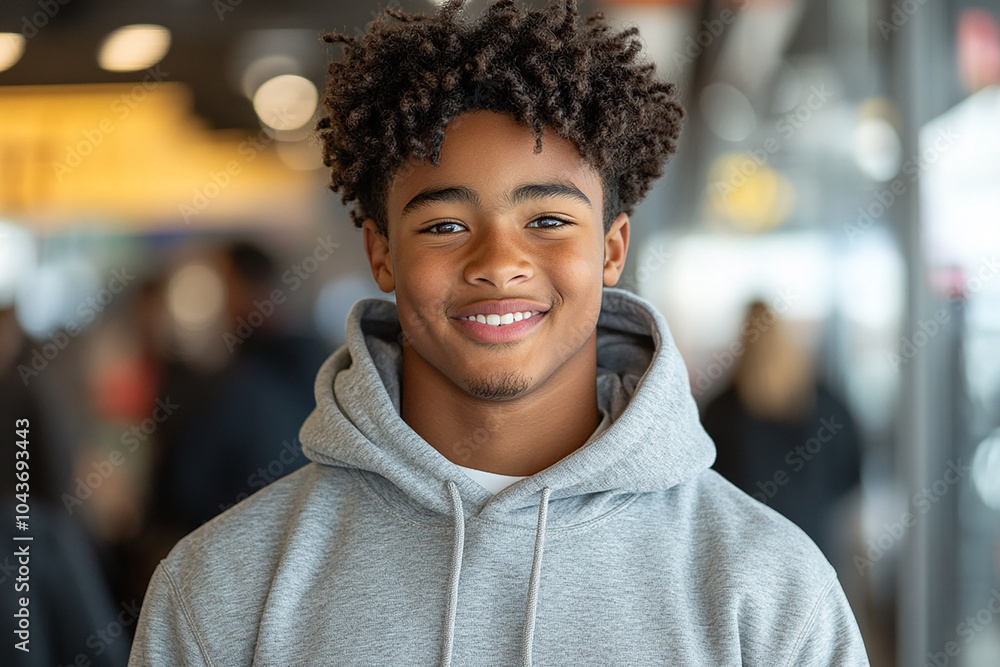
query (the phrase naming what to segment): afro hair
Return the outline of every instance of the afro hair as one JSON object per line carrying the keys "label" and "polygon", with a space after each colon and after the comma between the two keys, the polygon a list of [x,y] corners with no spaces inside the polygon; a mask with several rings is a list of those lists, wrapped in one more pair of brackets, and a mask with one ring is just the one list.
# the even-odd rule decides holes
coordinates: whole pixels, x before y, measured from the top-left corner
{"label": "afro hair", "polygon": [[361,38],[335,33],[323,35],[324,42],[344,44],[344,56],[329,65],[329,79],[317,128],[326,166],[331,169],[330,189],[341,194],[343,204],[357,202],[350,215],[358,228],[370,217],[384,236],[388,235],[386,196],[396,171],[411,158],[438,166],[445,129],[451,120],[466,111],[485,110],[508,114],[534,131],[536,154],[542,150],[542,136],[548,127],[575,145],[582,156],[600,175],[604,192],[604,228],[606,232],[619,212],[630,214],[676,150],[685,112],[677,101],[677,86],[654,77],[655,65],[642,57],[642,46],[636,26],[615,32],[598,11],[579,27],[577,0],[557,1],[542,10],[523,9],[512,0],[500,0],[489,6],[477,21],[466,20],[462,0],[447,0],[436,15],[411,14],[387,7],[375,18]]}

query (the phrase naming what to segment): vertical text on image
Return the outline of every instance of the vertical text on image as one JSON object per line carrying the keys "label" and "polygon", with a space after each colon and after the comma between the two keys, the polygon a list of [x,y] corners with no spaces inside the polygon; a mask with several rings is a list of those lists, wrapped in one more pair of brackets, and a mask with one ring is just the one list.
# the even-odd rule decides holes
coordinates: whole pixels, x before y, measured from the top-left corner
{"label": "vertical text on image", "polygon": [[[15,477],[17,481],[15,487],[15,526],[20,531],[27,531],[29,527],[30,506],[29,438],[30,423],[28,419],[16,419],[15,424]],[[30,653],[30,614],[29,610],[30,596],[24,595],[16,600],[17,611],[13,614],[16,624],[14,634],[19,641],[14,644],[16,649]],[[14,588],[15,593],[30,593],[30,544],[19,544],[14,552],[18,567]],[[31,542],[32,535],[14,535],[13,540],[19,542]]]}

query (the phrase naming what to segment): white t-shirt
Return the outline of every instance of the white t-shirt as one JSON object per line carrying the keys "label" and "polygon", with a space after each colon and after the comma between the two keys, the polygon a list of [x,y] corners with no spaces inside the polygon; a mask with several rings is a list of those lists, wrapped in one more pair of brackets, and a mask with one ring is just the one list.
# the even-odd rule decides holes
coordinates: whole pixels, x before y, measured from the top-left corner
{"label": "white t-shirt", "polygon": [[[472,479],[494,495],[515,483],[526,478],[526,476],[515,476],[498,474],[465,467],[457,466],[462,470]],[[609,414],[601,408],[602,419],[597,428],[584,444],[584,446],[602,434],[609,427],[611,422]]]}

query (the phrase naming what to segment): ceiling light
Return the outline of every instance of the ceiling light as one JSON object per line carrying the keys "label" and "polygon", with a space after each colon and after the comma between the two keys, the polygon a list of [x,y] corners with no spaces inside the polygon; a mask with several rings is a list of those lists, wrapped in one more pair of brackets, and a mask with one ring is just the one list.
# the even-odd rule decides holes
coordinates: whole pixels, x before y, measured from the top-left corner
{"label": "ceiling light", "polygon": [[200,330],[208,328],[222,316],[225,304],[225,288],[219,275],[215,269],[203,263],[197,262],[187,264],[178,269],[169,280],[166,293],[168,310],[175,321],[187,330]]}
{"label": "ceiling light", "polygon": [[294,58],[286,55],[279,54],[259,58],[248,65],[245,69],[241,78],[241,90],[246,98],[252,99],[255,92],[263,83],[277,76],[284,74],[297,74],[300,70],[298,63]]}
{"label": "ceiling light", "polygon": [[124,72],[141,70],[152,66],[161,61],[169,49],[171,41],[170,31],[163,26],[146,24],[122,26],[108,35],[101,46],[98,59],[100,65],[104,70]]}
{"label": "ceiling light", "polygon": [[23,35],[16,33],[0,33],[0,71],[4,71],[10,68],[20,59],[23,54],[26,40]]}
{"label": "ceiling light", "polygon": [[268,126],[277,130],[293,130],[304,126],[314,115],[318,102],[318,92],[315,85],[309,80],[301,76],[288,74],[275,77],[267,81],[259,87],[253,97],[253,106],[260,120]]}

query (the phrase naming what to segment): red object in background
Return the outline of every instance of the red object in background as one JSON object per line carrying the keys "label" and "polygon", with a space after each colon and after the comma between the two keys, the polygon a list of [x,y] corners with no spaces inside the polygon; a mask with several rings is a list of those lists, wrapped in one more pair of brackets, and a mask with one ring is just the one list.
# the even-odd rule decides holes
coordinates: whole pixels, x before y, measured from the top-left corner
{"label": "red object in background", "polygon": [[974,92],[991,85],[1000,84],[1000,30],[994,17],[988,10],[980,8],[964,9],[959,16],[957,26],[957,59],[960,75],[968,91]]}
{"label": "red object in background", "polygon": [[93,382],[94,402],[96,409],[103,418],[122,421],[132,421],[144,419],[152,410],[157,397],[158,375],[157,368],[152,364],[139,359],[124,358],[110,363],[99,370]]}
{"label": "red object in background", "polygon": [[965,300],[968,296],[966,289],[966,281],[967,277],[962,267],[955,265],[932,268],[928,273],[928,287],[931,295],[938,298],[957,299]]}

